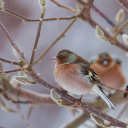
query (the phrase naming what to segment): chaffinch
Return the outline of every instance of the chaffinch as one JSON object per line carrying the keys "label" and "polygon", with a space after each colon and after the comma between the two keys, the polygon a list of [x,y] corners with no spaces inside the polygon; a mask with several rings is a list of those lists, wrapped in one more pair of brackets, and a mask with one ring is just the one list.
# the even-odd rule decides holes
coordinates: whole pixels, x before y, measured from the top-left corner
{"label": "chaffinch", "polygon": [[55,79],[57,82],[62,88],[70,93],[77,95],[81,95],[89,93],[92,89],[95,92],[103,98],[103,100],[107,103],[109,107],[115,107],[115,105],[108,99],[103,90],[104,90],[104,88],[101,83],[99,77],[90,66],[89,62],[88,62],[84,59],[75,53],[69,50],[65,49],[59,52],[56,57],[55,57],[51,60],[55,60],[57,61],[55,67],[54,71],[54,75]]}
{"label": "chaffinch", "polygon": [[114,89],[119,89],[123,87],[126,81],[125,77],[124,77],[121,65],[122,61],[116,57],[113,56],[113,58],[109,53],[105,52],[104,53],[100,53],[97,57],[96,59],[92,60],[91,59],[90,65],[91,63],[91,68],[97,73],[101,80],[101,84],[102,83],[108,86],[109,87],[116,88]]}

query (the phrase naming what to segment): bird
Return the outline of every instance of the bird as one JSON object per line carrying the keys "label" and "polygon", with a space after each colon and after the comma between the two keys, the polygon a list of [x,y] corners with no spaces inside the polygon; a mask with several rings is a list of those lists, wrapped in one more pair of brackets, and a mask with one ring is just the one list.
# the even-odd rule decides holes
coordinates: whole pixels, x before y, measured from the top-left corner
{"label": "bird", "polygon": [[[122,68],[121,66],[122,62],[120,59],[115,56],[112,56],[110,53],[106,52],[102,52],[104,53],[100,53],[96,58],[91,60],[90,63],[91,67],[97,74],[100,78],[101,79],[101,83],[103,83],[109,87],[116,88],[114,89],[119,89],[123,87],[125,85],[126,81],[125,77],[123,73]],[[110,91],[110,89],[107,90]]]}
{"label": "bird", "polygon": [[107,104],[110,108],[111,107],[115,108],[116,106],[110,101],[106,95],[103,90],[105,89],[103,85],[101,84],[99,76],[98,76],[90,66],[90,63],[84,59],[80,56],[73,52],[67,49],[62,49],[64,50],[59,51],[57,55],[51,59],[57,61],[55,65],[54,72],[54,77],[57,83],[65,90],[69,93],[77,95],[81,95],[87,94],[92,90],[98,94]]}

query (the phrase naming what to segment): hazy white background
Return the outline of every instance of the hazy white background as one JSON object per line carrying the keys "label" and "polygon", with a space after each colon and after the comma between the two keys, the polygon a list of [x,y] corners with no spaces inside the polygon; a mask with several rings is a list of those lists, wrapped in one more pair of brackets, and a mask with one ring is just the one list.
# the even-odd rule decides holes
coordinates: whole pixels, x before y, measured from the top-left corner
{"label": "hazy white background", "polygon": [[[95,35],[94,29],[84,22],[82,22],[78,19],[70,29],[65,35],[65,37],[58,41],[56,45],[48,52],[41,62],[34,66],[35,71],[40,73],[41,77],[43,78],[53,85],[57,85],[54,79],[53,73],[55,62],[51,62],[51,58],[56,55],[59,50],[64,49],[69,49],[77,53],[84,58],[88,60],[93,56],[105,51],[109,52],[118,56],[123,62],[123,70],[127,79],[128,71],[128,59],[125,55],[125,52],[121,50],[114,46],[110,46],[110,44],[106,42],[103,42],[97,39]],[[24,23],[19,19],[8,14],[0,11],[0,19],[11,34],[14,40],[20,45],[23,50],[28,61],[30,61],[31,54],[37,31],[38,23]],[[30,118],[30,122],[34,128],[58,128],[69,121],[74,118],[68,109],[63,107],[57,107],[45,106],[37,106],[34,110]],[[41,34],[36,54],[35,58],[39,56],[41,52],[43,52],[60,34],[71,21],[50,21],[46,22],[43,22]],[[26,17],[33,19],[39,19],[40,15],[40,7],[37,0],[5,0],[5,7]],[[121,7],[115,0],[95,0],[94,5],[106,15],[111,21],[115,22],[115,16],[118,11]],[[0,125],[9,128],[26,128],[25,124],[19,115],[10,113],[7,113],[0,110]],[[47,0],[47,9],[44,18],[64,17],[73,16],[74,14],[67,10],[56,7],[51,1]],[[0,28],[0,57],[7,58],[13,60],[18,60],[12,53],[11,46],[7,38]],[[91,12],[92,18],[97,22],[104,28],[110,27],[107,22],[92,9]],[[23,86],[24,88],[28,88],[37,92],[42,93],[49,93],[49,91],[42,87],[38,85],[31,86]],[[58,0],[58,1],[74,8],[75,8],[76,2],[75,0]],[[5,69],[12,69],[16,67],[9,64],[3,63]],[[22,111],[25,115],[28,110],[28,105],[22,105]],[[116,109],[112,115],[115,116],[121,107]],[[125,20],[127,20],[128,16],[127,12],[125,12]],[[128,34],[127,28],[125,28],[125,32]],[[119,36],[119,40],[123,43],[121,38]],[[17,73],[13,74],[17,76]],[[10,107],[14,107],[11,104]]]}

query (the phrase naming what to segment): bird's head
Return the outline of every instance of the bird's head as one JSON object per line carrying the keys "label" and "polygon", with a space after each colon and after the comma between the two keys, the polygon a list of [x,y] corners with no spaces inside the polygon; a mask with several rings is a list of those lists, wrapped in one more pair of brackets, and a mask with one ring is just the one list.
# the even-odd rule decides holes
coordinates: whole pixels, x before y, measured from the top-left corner
{"label": "bird's head", "polygon": [[111,67],[114,63],[114,62],[110,54],[106,52],[102,53],[100,53],[98,57],[96,62],[98,62],[96,63],[102,67]]}
{"label": "bird's head", "polygon": [[73,63],[77,60],[79,56],[75,53],[69,50],[65,49],[60,51],[59,52],[56,56],[57,57],[53,57],[52,60],[56,60],[58,64],[68,64]]}

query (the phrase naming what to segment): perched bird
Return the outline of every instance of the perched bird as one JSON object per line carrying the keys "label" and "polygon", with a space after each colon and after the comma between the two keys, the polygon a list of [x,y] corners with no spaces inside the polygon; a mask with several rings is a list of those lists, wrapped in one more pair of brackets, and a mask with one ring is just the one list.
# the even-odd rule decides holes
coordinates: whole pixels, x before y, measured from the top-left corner
{"label": "perched bird", "polygon": [[104,101],[108,104],[109,107],[115,107],[115,106],[107,97],[103,91],[104,88],[101,83],[100,80],[99,76],[95,73],[93,69],[91,69],[89,62],[88,62],[84,59],[75,53],[69,50],[64,49],[59,52],[56,57],[52,58],[52,60],[56,60],[57,62],[55,66],[54,73],[55,80],[57,81],[57,82],[62,88],[70,93],[77,95],[81,95],[89,93],[92,90],[102,97]]}
{"label": "perched bird", "polygon": [[124,78],[123,72],[121,66],[121,62],[122,64],[121,60],[115,57],[112,57],[109,53],[103,52],[105,53],[100,53],[96,59],[91,61],[90,64],[91,64],[91,68],[95,71],[100,78],[101,79],[101,83],[102,83],[110,87],[117,89],[119,89],[123,87],[126,81],[125,76]]}

